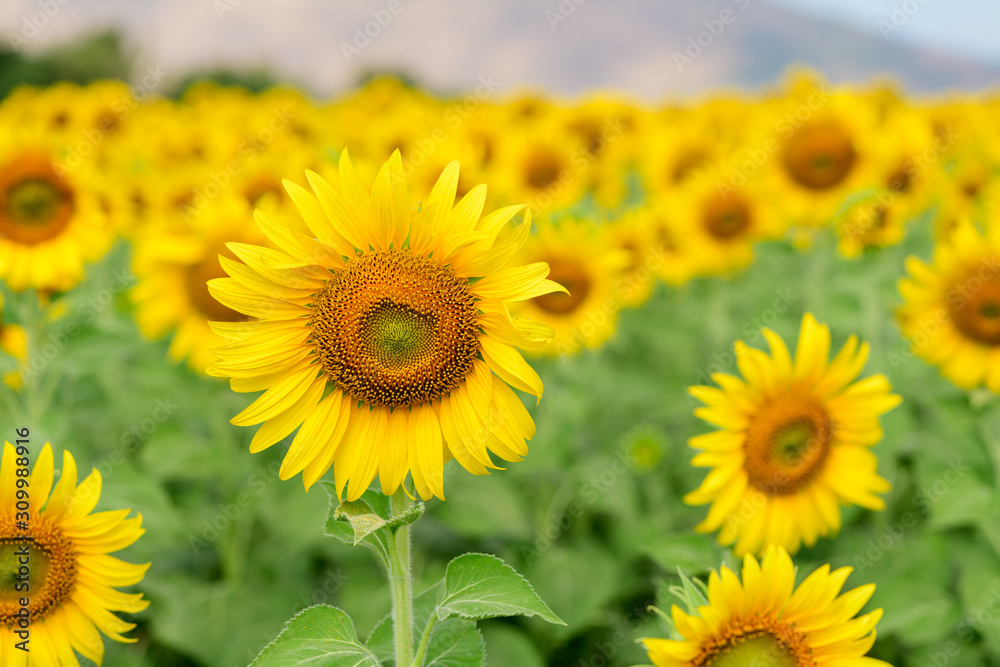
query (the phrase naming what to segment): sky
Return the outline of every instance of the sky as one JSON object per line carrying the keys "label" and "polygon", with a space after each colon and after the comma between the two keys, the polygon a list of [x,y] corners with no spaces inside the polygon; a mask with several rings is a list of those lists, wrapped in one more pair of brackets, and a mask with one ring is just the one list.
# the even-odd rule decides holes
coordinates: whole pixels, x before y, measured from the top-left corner
{"label": "sky", "polygon": [[[880,37],[917,47],[939,50],[988,64],[1000,64],[1000,41],[997,37],[997,31],[1000,26],[1000,1],[991,0],[766,0],[772,4],[781,5],[859,29]],[[904,15],[907,20],[896,30],[888,29],[888,25],[896,27],[892,21],[895,8],[897,18]]]}
{"label": "sky", "polygon": [[[0,37],[31,32],[23,42],[25,51],[40,50],[111,24],[121,29],[139,54],[140,68],[157,67],[168,73],[167,82],[182,79],[185,72],[217,66],[252,67],[265,64],[282,78],[324,97],[352,86],[364,72],[388,69],[406,72],[437,91],[473,90],[483,78],[495,77],[504,93],[529,88],[572,97],[596,90],[617,90],[652,101],[726,88],[769,85],[793,63],[805,62],[837,81],[869,79],[886,74],[912,90],[935,93],[953,87],[981,88],[1000,82],[1000,41],[993,35],[1000,22],[999,0],[350,0],[0,0]],[[708,40],[688,64],[678,55],[689,51],[693,39]],[[716,37],[703,32],[726,12],[729,19]]]}

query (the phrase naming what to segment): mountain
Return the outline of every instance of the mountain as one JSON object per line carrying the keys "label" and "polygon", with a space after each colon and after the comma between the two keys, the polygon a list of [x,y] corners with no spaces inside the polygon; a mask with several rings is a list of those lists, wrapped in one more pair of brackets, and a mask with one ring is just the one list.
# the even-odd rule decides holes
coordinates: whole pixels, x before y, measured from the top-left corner
{"label": "mountain", "polygon": [[[806,64],[836,82],[894,77],[907,91],[918,94],[940,93],[950,89],[977,90],[1000,83],[1000,67],[970,62],[954,56],[909,48],[881,36],[876,25],[867,33],[824,21],[760,0],[612,0],[370,0],[354,3],[330,3],[323,0],[142,0],[77,0],[61,7],[25,48],[42,48],[109,25],[118,26],[143,55],[145,61],[181,79],[186,71],[222,66],[253,68],[265,64],[282,76],[323,96],[348,87],[364,74],[383,69],[405,72],[437,90],[451,92],[476,88],[480,77],[493,77],[503,94],[528,86],[571,97],[595,89],[619,90],[650,101],[732,87],[757,88],[779,80],[788,67]],[[39,9],[36,0],[5,0],[0,11],[0,27],[6,35]]]}

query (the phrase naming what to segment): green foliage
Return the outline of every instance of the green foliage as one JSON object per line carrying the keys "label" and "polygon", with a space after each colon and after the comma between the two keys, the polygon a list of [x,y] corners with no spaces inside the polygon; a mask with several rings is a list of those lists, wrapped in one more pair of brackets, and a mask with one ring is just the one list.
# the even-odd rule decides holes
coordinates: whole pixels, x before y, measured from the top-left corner
{"label": "green foliage", "polygon": [[173,96],[180,97],[191,88],[201,84],[210,83],[223,87],[236,87],[245,89],[252,93],[258,93],[278,85],[279,81],[275,74],[267,67],[260,67],[245,69],[224,68],[220,67],[191,73],[181,78],[171,89]]}
{"label": "green foliage", "polygon": [[320,605],[303,611],[287,623],[286,627],[272,643],[267,646],[253,662],[251,667],[291,667],[306,664],[324,667],[379,667],[380,663],[372,652],[357,641],[353,624],[346,613],[334,607]]}
{"label": "green foliage", "polygon": [[484,554],[464,554],[449,562],[444,581],[444,598],[438,603],[437,614],[443,620],[454,617],[478,620],[489,618],[521,615],[528,616],[538,616],[551,623],[565,625],[538,596],[528,582],[512,568],[496,557]]}
{"label": "green foliage", "polygon": [[129,79],[132,57],[123,46],[121,35],[116,32],[108,31],[87,36],[69,44],[52,48],[37,55],[26,55],[22,49],[0,49],[0,99],[4,98],[15,88],[20,85],[46,86],[57,82],[66,81],[82,84],[104,79]]}

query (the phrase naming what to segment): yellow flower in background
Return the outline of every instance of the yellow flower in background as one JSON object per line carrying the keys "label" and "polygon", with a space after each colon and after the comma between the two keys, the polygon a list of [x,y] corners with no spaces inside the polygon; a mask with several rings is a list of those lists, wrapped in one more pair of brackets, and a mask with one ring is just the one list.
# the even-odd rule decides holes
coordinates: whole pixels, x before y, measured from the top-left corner
{"label": "yellow flower in background", "polygon": [[793,83],[792,89],[786,97],[771,102],[771,112],[777,121],[756,129],[761,135],[749,143],[768,153],[773,150],[776,160],[768,160],[765,168],[774,168],[781,187],[781,206],[791,225],[826,226],[847,196],[879,184],[877,157],[881,135],[878,129],[878,108],[875,103],[844,90],[829,91],[818,81],[802,79]]}
{"label": "yellow flower in background", "polygon": [[994,137],[986,137],[973,144],[969,141],[956,141],[953,160],[945,162],[943,176],[932,183],[930,189],[936,201],[935,229],[937,241],[946,241],[962,220],[968,218],[976,220],[982,218],[985,205],[995,200],[997,187],[995,173],[1000,161],[1000,142]]}
{"label": "yellow flower in background", "polygon": [[495,171],[499,201],[506,203],[526,201],[533,212],[548,212],[565,208],[577,202],[586,191],[593,165],[586,148],[579,146],[574,138],[555,124],[537,122],[526,128],[511,132],[497,148]]}
{"label": "yellow flower in background", "polygon": [[313,193],[288,181],[285,185],[312,233],[308,237],[257,212],[258,225],[279,250],[236,243],[227,246],[242,262],[219,258],[229,277],[209,281],[210,292],[225,306],[258,320],[211,324],[228,342],[218,347],[209,373],[230,378],[234,391],[267,391],[231,421],[238,425],[263,424],[252,440],[251,451],[258,452],[298,430],[278,473],[285,480],[301,472],[307,490],[333,465],[338,493],[357,500],[377,475],[384,493],[394,493],[409,472],[421,497],[444,497],[442,465],[452,457],[473,474],[485,474],[494,466],[490,452],[507,461],[520,461],[534,432],[533,422],[511,386],[541,398],[542,381],[514,348],[538,348],[551,338],[551,330],[536,323],[511,319],[507,305],[564,289],[548,279],[547,264],[516,265],[513,260],[529,235],[530,216],[512,230],[506,224],[525,208],[513,205],[482,216],[486,187],[480,184],[456,203],[459,163],[449,164],[418,211],[408,195],[400,153],[395,151],[370,187],[361,180],[345,150],[339,164],[340,190],[314,173],[307,172]]}
{"label": "yellow flower in background", "polygon": [[[25,329],[18,325],[3,321],[2,313],[3,309],[4,295],[0,292],[0,351],[10,356],[20,365],[26,364],[28,357],[28,350],[27,335]],[[23,379],[19,370],[15,369],[3,373],[2,379],[11,389],[20,390],[23,386]]]}
{"label": "yellow flower in background", "polygon": [[[26,469],[22,455],[12,444],[6,441],[0,468],[0,663],[6,667],[42,666],[80,667],[74,651],[100,666],[104,653],[102,634],[118,642],[136,642],[122,635],[136,625],[122,620],[110,612],[139,613],[149,605],[140,594],[124,594],[114,587],[135,585],[142,579],[150,564],[131,564],[109,555],[134,543],[143,533],[141,515],[127,519],[130,509],[92,513],[101,493],[101,475],[96,469],[78,486],[76,462],[68,451],[64,451],[60,477],[55,484],[53,452],[48,442],[41,451],[28,478],[17,473]],[[24,594],[14,587],[25,551],[29,562],[30,655],[14,647],[22,638],[14,632],[20,629],[18,615]],[[17,508],[19,489],[28,488],[29,510],[22,515]],[[19,480],[27,480],[27,487],[19,486]]]}
{"label": "yellow flower in background", "polygon": [[100,188],[95,174],[84,163],[72,168],[50,138],[39,135],[11,135],[8,128],[0,132],[0,278],[16,291],[32,288],[42,291],[65,291],[83,279],[85,263],[96,259],[108,250],[114,237],[114,231],[98,195]]}
{"label": "yellow flower in background", "polygon": [[670,253],[658,237],[649,217],[644,210],[629,212],[609,225],[609,235],[615,247],[623,251],[627,257],[620,280],[620,284],[616,284],[616,292],[623,306],[634,307],[640,306],[648,300],[667,262],[673,259]]}
{"label": "yellow flower in background", "polygon": [[787,552],[779,547],[770,547],[760,563],[750,554],[744,556],[741,577],[725,566],[710,574],[708,585],[708,605],[698,607],[697,614],[685,612],[676,605],[672,607],[672,620],[681,638],[673,640],[648,638],[642,640],[655,667],[817,667],[824,665],[843,667],[891,667],[888,663],[865,656],[875,642],[875,628],[882,615],[881,609],[857,616],[875,592],[875,584],[866,584],[840,593],[853,568],[845,567],[830,572],[830,565],[822,565],[795,588],[795,567]]}
{"label": "yellow flower in background", "polygon": [[646,133],[646,113],[644,109],[610,98],[600,96],[593,100],[563,111],[560,115],[560,123],[575,145],[573,150],[574,162],[582,168],[586,165],[588,180],[587,188],[600,206],[611,209],[620,205],[627,194],[628,178],[623,178],[635,165],[638,152]]}
{"label": "yellow flower in background", "polygon": [[869,248],[890,246],[899,243],[904,237],[908,220],[905,206],[890,203],[876,195],[863,198],[855,203],[841,216],[834,220],[834,226],[838,239],[838,250],[844,257],[855,258],[861,255],[863,251]]}
{"label": "yellow flower in background", "polygon": [[780,238],[785,229],[784,221],[776,212],[773,203],[777,199],[772,177],[766,172],[736,187],[727,180],[732,168],[724,164],[706,167],[688,178],[685,183],[667,198],[671,200],[678,227],[686,232],[697,273],[704,275],[723,274],[749,265],[753,258],[753,246],[759,240]]}
{"label": "yellow flower in background", "polygon": [[658,264],[657,271],[659,278],[669,285],[676,286],[684,284],[695,276],[698,269],[703,263],[699,254],[701,248],[692,235],[682,224],[680,215],[669,198],[655,199],[636,212],[651,239],[650,251],[662,256],[663,261]]}
{"label": "yellow flower in background", "polygon": [[[981,233],[970,221],[964,220],[952,233],[947,241],[939,242],[935,248],[933,262],[929,265],[914,256],[907,258],[906,267],[910,276],[901,280],[898,286],[905,302],[897,314],[903,334],[909,338],[914,352],[927,361],[940,367],[942,374],[964,390],[985,384],[993,393],[1000,393],[1000,238],[1000,225],[991,222],[985,233]],[[993,202],[994,211],[998,202]]]}
{"label": "yellow flower in background", "polygon": [[657,197],[683,184],[687,179],[717,162],[720,149],[713,130],[705,126],[707,119],[689,111],[668,110],[652,116],[647,124],[647,137],[637,150],[637,164],[644,191],[651,197]]}
{"label": "yellow flower in background", "polygon": [[596,226],[589,222],[563,218],[559,223],[545,222],[539,225],[538,233],[528,239],[520,256],[521,261],[548,264],[551,279],[566,288],[569,293],[552,293],[518,304],[514,310],[515,314],[551,326],[554,331],[552,344],[539,348],[538,353],[548,355],[575,355],[584,349],[601,347],[615,332],[619,312],[623,305],[622,297],[629,292],[631,285],[624,279],[630,256],[625,250],[615,249],[608,226]]}
{"label": "yellow flower in background", "polygon": [[174,331],[168,355],[175,361],[187,360],[192,368],[203,373],[212,360],[210,348],[225,341],[209,327],[208,321],[239,322],[248,319],[238,312],[219,303],[208,291],[207,280],[226,276],[219,262],[220,254],[234,261],[237,257],[225,246],[229,242],[257,243],[265,240],[259,229],[248,220],[252,210],[239,195],[216,199],[205,210],[192,215],[189,227],[180,228],[176,225],[162,222],[147,229],[136,239],[133,270],[138,282],[130,295],[136,306],[136,319],[142,335],[154,340]]}
{"label": "yellow flower in background", "polygon": [[803,318],[794,360],[781,337],[765,327],[762,332],[770,347],[771,355],[736,341],[736,361],[743,378],[721,373],[711,375],[720,387],[692,386],[688,392],[706,405],[694,413],[720,430],[690,438],[689,446],[702,451],[692,459],[695,466],[712,468],[698,489],[685,496],[685,502],[694,505],[711,504],[707,518],[695,528],[700,532],[720,531],[718,539],[722,545],[734,544],[736,554],[760,553],[769,545],[779,545],[791,553],[839,530],[841,521],[839,505],[854,504],[874,510],[884,509],[884,501],[875,494],[889,491],[890,484],[876,473],[877,459],[869,449],[883,437],[878,417],[900,403],[900,396],[891,394],[888,380],[880,373],[855,382],[868,357],[869,346],[852,335],[831,362],[829,329],[808,313]]}

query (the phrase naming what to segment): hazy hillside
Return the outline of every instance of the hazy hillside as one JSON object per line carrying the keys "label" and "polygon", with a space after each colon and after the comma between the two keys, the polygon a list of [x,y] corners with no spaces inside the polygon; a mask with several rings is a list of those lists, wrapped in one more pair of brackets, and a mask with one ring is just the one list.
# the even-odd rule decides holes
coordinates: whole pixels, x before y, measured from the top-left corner
{"label": "hazy hillside", "polygon": [[[879,73],[895,76],[912,92],[983,88],[1000,81],[1000,69],[966,62],[958,58],[908,49],[881,39],[874,25],[872,35],[831,24],[758,0],[507,0],[500,2],[457,0],[400,0],[388,21],[388,0],[336,4],[317,0],[289,0],[280,4],[263,0],[78,0],[63,6],[28,43],[27,50],[45,47],[110,23],[119,25],[147,62],[179,76],[186,70],[224,64],[253,67],[265,62],[282,76],[325,94],[352,84],[363,72],[385,68],[406,71],[437,89],[456,90],[476,87],[479,77],[493,75],[503,91],[532,85],[570,96],[594,88],[616,88],[650,99],[729,86],[757,86],[777,79],[789,64],[809,64],[836,80],[869,80]],[[0,25],[5,35],[23,25],[24,18],[38,11],[35,0],[5,0],[0,9]],[[675,62],[700,37],[704,47],[691,47],[691,62]],[[374,38],[363,37],[366,22]],[[386,25],[374,24],[373,11]],[[707,32],[706,21],[719,35]]]}

